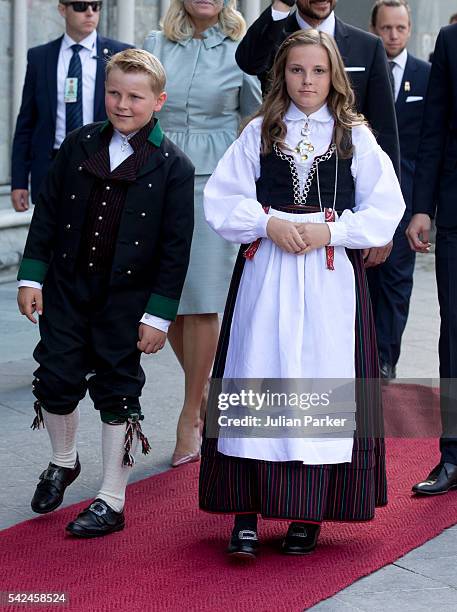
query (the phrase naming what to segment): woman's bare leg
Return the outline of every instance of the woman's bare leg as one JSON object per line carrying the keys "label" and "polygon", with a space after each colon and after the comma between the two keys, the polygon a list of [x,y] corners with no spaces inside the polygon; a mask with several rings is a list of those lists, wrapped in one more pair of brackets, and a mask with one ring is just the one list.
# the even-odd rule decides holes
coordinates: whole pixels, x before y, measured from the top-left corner
{"label": "woman's bare leg", "polygon": [[204,394],[216,351],[219,331],[219,322],[217,313],[207,313],[209,314],[183,315],[178,317],[177,321],[171,325],[168,336],[171,345],[177,357],[183,368],[185,376],[185,395],[183,407],[178,421],[177,432],[177,441],[173,458],[174,462],[181,457],[198,452],[200,441],[200,416],[206,405]]}

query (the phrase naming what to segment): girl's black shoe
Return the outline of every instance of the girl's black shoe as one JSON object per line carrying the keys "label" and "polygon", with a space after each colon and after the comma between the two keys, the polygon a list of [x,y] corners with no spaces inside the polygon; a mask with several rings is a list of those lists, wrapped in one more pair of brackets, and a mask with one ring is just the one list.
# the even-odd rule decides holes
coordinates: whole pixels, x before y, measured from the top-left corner
{"label": "girl's black shoe", "polygon": [[282,543],[282,551],[287,554],[299,555],[311,553],[315,549],[320,531],[320,525],[299,523],[292,522],[289,526],[286,536]]}
{"label": "girl's black shoe", "polygon": [[258,536],[256,531],[249,529],[239,529],[235,528],[232,533],[231,539],[227,551],[230,556],[238,558],[255,559],[257,555],[259,544]]}

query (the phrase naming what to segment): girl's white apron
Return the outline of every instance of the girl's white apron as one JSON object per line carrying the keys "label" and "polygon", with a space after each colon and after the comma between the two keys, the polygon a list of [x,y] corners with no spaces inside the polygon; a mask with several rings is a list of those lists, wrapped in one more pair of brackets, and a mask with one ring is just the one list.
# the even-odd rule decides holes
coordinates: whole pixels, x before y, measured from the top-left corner
{"label": "girl's white apron", "polygon": [[[258,250],[252,260],[246,260],[234,310],[225,369],[223,378],[302,378],[355,379],[354,353],[355,347],[355,282],[353,268],[343,247],[335,247],[334,270],[327,270],[325,247],[302,256],[285,253],[269,239],[263,239]],[[351,462],[353,438],[237,438],[219,437],[218,451],[231,456],[272,461],[298,461],[313,465]],[[324,223],[324,212],[302,215],[270,209],[270,215],[298,223]]]}

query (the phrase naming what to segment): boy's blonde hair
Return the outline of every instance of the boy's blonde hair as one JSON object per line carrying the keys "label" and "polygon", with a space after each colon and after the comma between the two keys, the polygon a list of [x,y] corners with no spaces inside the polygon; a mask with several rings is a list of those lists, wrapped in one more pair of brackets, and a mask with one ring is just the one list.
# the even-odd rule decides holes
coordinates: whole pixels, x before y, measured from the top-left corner
{"label": "boy's blonde hair", "polygon": [[[191,20],[184,6],[183,0],[171,0],[170,5],[163,20],[161,22],[161,26],[165,37],[172,41],[177,42],[193,37],[194,33],[194,28]],[[221,12],[219,13],[218,24],[222,32],[231,39],[235,41],[241,40],[246,31],[246,23],[240,12],[236,10],[236,0],[225,0]]]}
{"label": "boy's blonde hair", "polygon": [[166,74],[163,66],[157,58],[147,51],[139,49],[126,49],[112,56],[106,66],[106,78],[115,67],[126,73],[133,72],[146,74],[150,77],[152,90],[155,94],[159,94],[164,91],[166,83]]}
{"label": "boy's blonde hair", "polygon": [[283,119],[291,102],[287,89],[285,78],[285,71],[290,50],[299,46],[322,46],[326,51],[329,58],[331,77],[331,86],[327,101],[328,107],[335,121],[334,139],[340,158],[348,158],[353,154],[352,137],[352,128],[357,125],[366,124],[365,118],[355,110],[355,96],[345,69],[342,57],[333,38],[326,34],[315,29],[301,30],[289,36],[282,44],[277,52],[271,74],[271,87],[262,105],[256,115],[263,117],[262,130],[262,153],[267,154],[271,152],[275,143],[280,147],[284,146],[287,129]]}

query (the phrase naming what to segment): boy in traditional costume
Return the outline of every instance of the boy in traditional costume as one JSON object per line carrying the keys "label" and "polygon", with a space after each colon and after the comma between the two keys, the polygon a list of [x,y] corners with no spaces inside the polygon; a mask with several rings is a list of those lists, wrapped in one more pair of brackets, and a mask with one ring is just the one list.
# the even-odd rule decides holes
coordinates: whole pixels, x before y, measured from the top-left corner
{"label": "boy in traditional costume", "polygon": [[123,529],[125,489],[134,461],[135,450],[139,439],[146,454],[150,447],[140,428],[142,417],[139,399],[145,379],[140,363],[141,352],[154,353],[164,346],[169,323],[175,318],[188,264],[193,225],[193,191],[194,169],[187,157],[165,137],[153,113],[160,110],[166,99],[164,70],[159,61],[146,51],[127,50],[113,56],[107,65],[106,102],[108,122],[88,125],[71,133],[64,142],[51,169],[35,209],[18,277],[20,311],[35,323],[34,312],[38,312],[41,339],[33,354],[39,364],[32,390],[36,398],[34,428],[44,425],[50,437],[53,454],[47,469],[42,473],[31,504],[34,512],[47,513],[61,505],[66,487],[78,477],[81,468],[76,449],[76,437],[79,419],[78,404],[88,390],[102,421],[103,483],[94,502],[66,527],[68,532],[81,537],[102,536]]}

